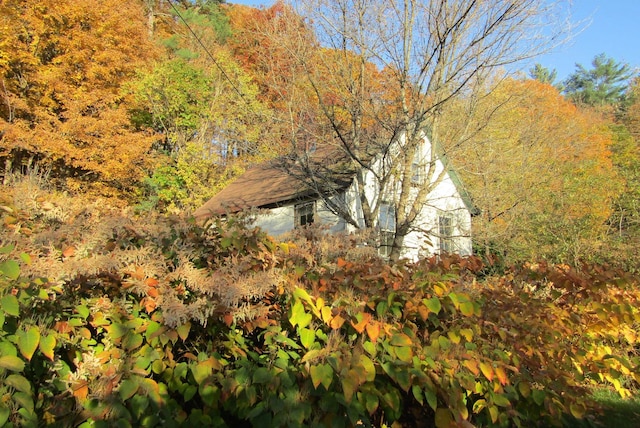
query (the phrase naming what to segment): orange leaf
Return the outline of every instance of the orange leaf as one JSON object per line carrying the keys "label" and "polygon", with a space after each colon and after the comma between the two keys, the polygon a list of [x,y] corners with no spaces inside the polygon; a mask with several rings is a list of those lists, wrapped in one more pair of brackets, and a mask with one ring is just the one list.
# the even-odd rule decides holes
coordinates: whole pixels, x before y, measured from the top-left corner
{"label": "orange leaf", "polygon": [[354,323],[353,321],[350,322],[351,324],[358,333],[362,333],[365,329],[371,318],[371,314],[367,313],[362,313],[362,319],[359,323],[355,324]]}
{"label": "orange leaf", "polygon": [[476,376],[479,374],[480,370],[479,370],[477,362],[472,360],[465,360],[463,364],[467,368]]}
{"label": "orange leaf", "polygon": [[86,381],[82,381],[77,384],[73,386],[73,395],[77,398],[81,400],[85,400],[87,396],[89,391],[88,387],[88,383]]}
{"label": "orange leaf", "polygon": [[423,321],[425,321],[428,319],[429,311],[427,307],[425,305],[421,304],[418,307],[418,312]]}
{"label": "orange leaf", "polygon": [[329,324],[332,329],[339,329],[343,325],[346,320],[342,317],[340,315],[336,315],[336,316],[332,318]]}
{"label": "orange leaf", "polygon": [[153,278],[147,278],[145,282],[146,285],[150,287],[156,287],[159,283],[159,281],[157,279]]}
{"label": "orange leaf", "polygon": [[71,246],[68,246],[64,251],[63,249],[62,254],[65,258],[73,256],[75,253],[75,247]]}
{"label": "orange leaf", "polygon": [[228,313],[227,313],[223,315],[223,320],[227,326],[231,326],[233,322],[233,318],[232,314]]}
{"label": "orange leaf", "polygon": [[340,268],[344,268],[347,264],[347,262],[342,258],[338,258],[337,262],[337,266]]}
{"label": "orange leaf", "polygon": [[147,289],[147,295],[154,298],[157,297],[158,297],[159,293],[157,288],[148,287],[150,288]]}
{"label": "orange leaf", "polygon": [[147,313],[150,313],[154,311],[157,306],[155,300],[154,300],[150,298],[145,298],[141,300],[143,304]]}
{"label": "orange leaf", "polygon": [[508,382],[508,378],[504,368],[500,367],[496,367],[498,368],[495,368],[495,374],[501,384],[502,385],[506,385]]}
{"label": "orange leaf", "polygon": [[377,321],[373,322],[366,325],[366,330],[369,337],[373,343],[375,343],[380,333],[380,323]]}

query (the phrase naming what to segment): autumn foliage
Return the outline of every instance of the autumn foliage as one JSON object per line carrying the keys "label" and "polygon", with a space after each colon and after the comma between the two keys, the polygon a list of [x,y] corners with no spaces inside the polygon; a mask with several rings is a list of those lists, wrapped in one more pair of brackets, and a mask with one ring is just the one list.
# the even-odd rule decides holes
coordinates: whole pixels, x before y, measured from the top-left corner
{"label": "autumn foliage", "polygon": [[127,109],[130,100],[122,90],[123,84],[134,76],[136,69],[153,58],[154,46],[148,39],[143,23],[143,14],[140,2],[117,3],[105,1],[52,1],[36,2],[16,0],[5,2],[0,6],[0,69],[2,101],[0,116],[2,135],[0,155],[5,171],[36,167],[53,170],[55,176],[73,188],[93,184],[99,188],[130,189],[144,175],[153,138],[142,130],[135,130],[130,122]]}
{"label": "autumn foliage", "polygon": [[[321,140],[328,135],[327,112],[339,129],[354,129],[365,140],[390,132],[377,118],[402,118],[397,99],[410,88],[397,85],[394,67],[381,69],[359,56],[319,47],[303,20],[281,2],[263,10],[216,2],[7,0],[0,3],[0,351],[0,426],[234,426],[393,427],[550,426],[581,418],[591,423],[600,410],[590,397],[593,388],[607,388],[626,398],[637,392],[640,380],[638,329],[640,320],[639,247],[638,182],[639,85],[634,81],[629,93],[635,95],[616,118],[572,104],[551,85],[531,80],[503,79],[477,101],[472,115],[466,103],[450,103],[438,134],[467,144],[457,152],[442,142],[479,209],[473,229],[479,257],[436,256],[414,264],[383,261],[362,235],[328,235],[320,228],[302,228],[276,240],[237,216],[198,224],[185,213],[201,204],[250,165]],[[372,83],[365,92],[351,84],[363,76]]]}
{"label": "autumn foliage", "polygon": [[346,238],[323,243],[322,233],[308,231],[279,243],[256,229],[245,229],[238,218],[202,227],[185,218],[138,219],[122,211],[60,195],[48,198],[30,181],[13,186],[1,202],[3,228],[0,260],[0,317],[4,326],[0,339],[0,391],[6,399],[0,406],[1,421],[26,427],[48,422],[63,426],[237,425],[270,426],[379,426],[396,422],[404,426],[530,426],[531,420],[557,424],[565,417],[583,418],[595,412],[587,391],[594,385],[608,385],[627,397],[640,381],[637,356],[638,284],[635,278],[605,267],[585,266],[580,269],[544,264],[517,266],[501,277],[485,277],[483,264],[477,258],[435,257],[415,265],[391,266]]}

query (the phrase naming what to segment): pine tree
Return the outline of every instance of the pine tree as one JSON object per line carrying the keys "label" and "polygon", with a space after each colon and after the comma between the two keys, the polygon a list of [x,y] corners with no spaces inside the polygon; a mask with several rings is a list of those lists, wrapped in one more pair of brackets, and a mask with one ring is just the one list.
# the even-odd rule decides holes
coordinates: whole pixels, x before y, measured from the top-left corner
{"label": "pine tree", "polygon": [[593,58],[591,70],[580,64],[576,64],[576,70],[565,82],[564,94],[576,104],[595,107],[616,106],[623,106],[627,101],[627,91],[629,80],[633,74],[628,64],[618,62],[602,53]]}

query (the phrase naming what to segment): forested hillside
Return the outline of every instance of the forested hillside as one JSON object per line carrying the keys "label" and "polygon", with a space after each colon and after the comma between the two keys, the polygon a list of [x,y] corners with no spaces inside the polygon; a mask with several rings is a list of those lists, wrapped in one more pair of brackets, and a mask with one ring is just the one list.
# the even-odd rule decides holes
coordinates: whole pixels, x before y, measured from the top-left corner
{"label": "forested hillside", "polygon": [[[627,65],[600,53],[561,83],[541,64],[522,74],[505,71],[543,46],[511,43],[526,38],[529,22],[539,23],[550,13],[548,2],[422,2],[395,15],[388,11],[403,2],[376,2],[352,16],[341,0],[328,4],[309,0],[258,9],[214,0],[84,0],[5,0],[0,9],[0,426],[397,426],[546,426],[596,420],[602,409],[591,398],[592,390],[611,389],[624,399],[633,396],[640,381],[638,349],[640,244],[640,77]],[[278,157],[299,162],[311,148],[325,144],[346,151],[352,164],[361,165],[398,137],[426,128],[458,173],[479,213],[473,218],[474,257],[443,255],[414,264],[381,258],[363,243],[367,235],[327,236],[318,228],[303,229],[277,240],[247,225],[241,216],[197,224],[189,215],[250,166]],[[412,205],[397,205],[398,224],[411,221]],[[409,145],[401,160],[410,167],[416,151]],[[343,27],[332,25],[328,17],[343,18]]]}

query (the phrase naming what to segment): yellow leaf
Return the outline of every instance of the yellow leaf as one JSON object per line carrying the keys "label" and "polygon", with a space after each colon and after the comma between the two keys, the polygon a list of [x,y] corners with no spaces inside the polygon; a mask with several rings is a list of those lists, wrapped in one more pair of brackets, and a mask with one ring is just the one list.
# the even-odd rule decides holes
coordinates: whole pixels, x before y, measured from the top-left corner
{"label": "yellow leaf", "polygon": [[492,381],[494,377],[494,372],[493,367],[485,363],[481,362],[479,365],[480,369],[485,377],[490,381]]}
{"label": "yellow leaf", "polygon": [[480,370],[478,369],[478,365],[476,361],[470,360],[465,360],[463,364],[467,368],[476,376],[479,374]]}

